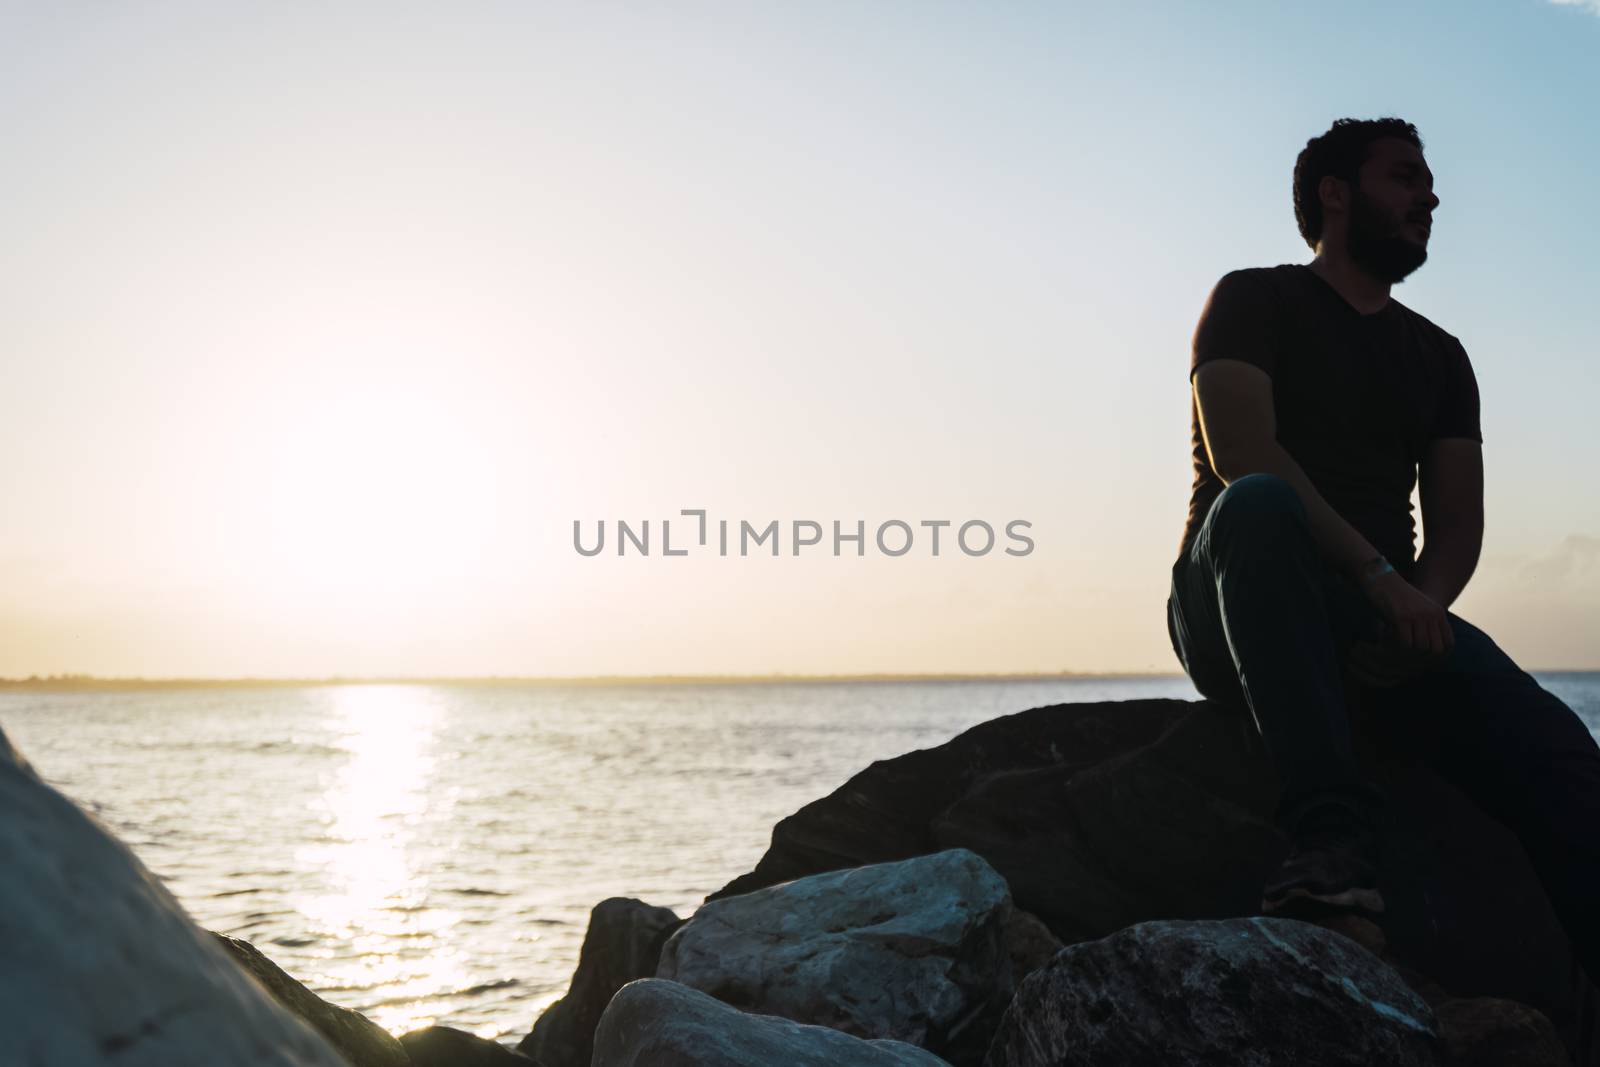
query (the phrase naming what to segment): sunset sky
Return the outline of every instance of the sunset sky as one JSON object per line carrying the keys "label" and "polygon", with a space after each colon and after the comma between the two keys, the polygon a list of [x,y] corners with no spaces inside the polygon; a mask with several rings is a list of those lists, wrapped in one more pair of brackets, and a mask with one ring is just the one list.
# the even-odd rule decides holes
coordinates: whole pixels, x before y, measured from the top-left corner
{"label": "sunset sky", "polygon": [[[1162,612],[1189,491],[1187,347],[1207,290],[1228,269],[1310,260],[1294,224],[1289,178],[1297,150],[1338,116],[1401,115],[1419,126],[1440,199],[1428,263],[1393,295],[1463,340],[1482,388],[1488,516],[1484,561],[1457,607],[1528,668],[1600,668],[1600,369],[1594,203],[1600,162],[1600,3],[1476,0],[1328,5],[816,3],[432,4],[0,3],[0,455],[0,675],[254,676],[1176,670]],[[572,548],[572,522],[672,520],[675,545],[696,507],[715,520],[867,522],[867,556],[771,556],[582,557]],[[887,520],[987,520],[1002,536],[989,556],[877,553],[870,531]],[[1004,524],[1030,521],[1031,555],[1005,556]]]}

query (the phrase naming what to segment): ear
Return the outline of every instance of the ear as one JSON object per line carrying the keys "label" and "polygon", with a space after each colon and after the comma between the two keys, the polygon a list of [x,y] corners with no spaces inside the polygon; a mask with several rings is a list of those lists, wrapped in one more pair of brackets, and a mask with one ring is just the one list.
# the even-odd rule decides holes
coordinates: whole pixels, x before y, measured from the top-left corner
{"label": "ear", "polygon": [[1318,187],[1318,195],[1325,214],[1331,211],[1343,212],[1348,210],[1350,189],[1349,182],[1331,175],[1325,175],[1320,181]]}

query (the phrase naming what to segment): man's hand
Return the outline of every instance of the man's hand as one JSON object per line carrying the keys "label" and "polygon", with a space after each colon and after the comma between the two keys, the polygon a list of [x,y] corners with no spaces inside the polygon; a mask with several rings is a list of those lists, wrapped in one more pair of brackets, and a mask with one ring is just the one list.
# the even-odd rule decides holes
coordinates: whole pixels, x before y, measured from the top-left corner
{"label": "man's hand", "polygon": [[1350,668],[1364,684],[1385,687],[1396,685],[1442,664],[1453,650],[1454,636],[1445,609],[1404,580],[1399,574],[1390,571],[1376,578],[1362,581],[1363,590],[1382,615],[1385,624],[1382,642],[1361,641],[1351,645]]}
{"label": "man's hand", "polygon": [[1411,585],[1397,573],[1391,570],[1375,579],[1362,578],[1362,590],[1382,615],[1389,628],[1389,643],[1419,652],[1430,652],[1439,658],[1448,655],[1453,646],[1454,636],[1445,609]]}

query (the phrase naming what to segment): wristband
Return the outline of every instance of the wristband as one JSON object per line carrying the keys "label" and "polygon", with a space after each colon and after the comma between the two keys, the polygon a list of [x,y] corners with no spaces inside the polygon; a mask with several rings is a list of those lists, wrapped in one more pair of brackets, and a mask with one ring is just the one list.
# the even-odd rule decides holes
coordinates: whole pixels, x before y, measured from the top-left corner
{"label": "wristband", "polygon": [[1387,574],[1394,573],[1394,568],[1386,558],[1380,554],[1363,564],[1362,568],[1361,581],[1363,585],[1368,585]]}

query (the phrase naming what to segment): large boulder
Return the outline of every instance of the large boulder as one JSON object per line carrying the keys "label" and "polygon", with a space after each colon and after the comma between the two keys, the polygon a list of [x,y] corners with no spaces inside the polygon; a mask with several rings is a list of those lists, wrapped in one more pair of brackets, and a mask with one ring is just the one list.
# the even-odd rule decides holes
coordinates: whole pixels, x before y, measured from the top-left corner
{"label": "large boulder", "polygon": [[[1132,924],[1159,919],[1222,919],[1256,914],[1262,885],[1289,847],[1270,819],[1279,785],[1247,711],[1209,702],[1139,700],[1036,708],[981,724],[938,747],[874,763],[833,792],[780,822],[759,865],[708,899],[812,874],[962,846],[982,856],[1007,880],[1017,906],[1038,915],[1066,944],[1098,939]],[[1441,983],[1454,997],[1495,997],[1531,1005],[1550,1018],[1581,1062],[1600,1061],[1584,1021],[1595,1018],[1600,999],[1573,964],[1573,952],[1516,837],[1426,767],[1362,734],[1368,770],[1391,797],[1381,884],[1388,906],[1383,929],[1396,960]]]}
{"label": "large boulder", "polygon": [[1014,987],[1006,936],[1012,907],[1006,884],[983,859],[964,849],[924,857],[824,874],[705,904],[665,944],[656,974],[706,992],[735,1007],[831,1027],[860,1037],[902,1040],[926,1048],[957,1064],[979,1061]]}
{"label": "large boulder", "polygon": [[519,1043],[518,1050],[549,1067],[590,1067],[594,1030],[608,1003],[618,990],[635,979],[654,976],[664,941],[682,922],[670,909],[651,906],[632,898],[609,898],[594,907],[568,994],[550,1006],[535,1023],[532,1032]]}
{"label": "large boulder", "polygon": [[741,1012],[707,995],[671,981],[647,978],[626,985],[606,1008],[595,1035],[593,1067],[869,1067],[948,1067],[944,1060],[914,1046],[890,1040],[863,1040],[825,1027],[802,1024],[778,1017]]}
{"label": "large boulder", "polygon": [[[1273,783],[1270,767],[1254,747],[1240,743],[1238,754],[1227,751],[1239,739],[1211,716],[1179,717],[1157,741],[1111,755],[1091,767],[1058,766],[994,773],[974,782],[969,790],[934,817],[930,828],[941,845],[966,847],[988,858],[1006,877],[1020,906],[1034,910],[1065,943],[1091,940],[1149,918],[1221,918],[1251,914],[1259,904],[1262,885],[1284,853],[1282,839],[1269,820]],[[1180,763],[1170,757],[1176,750],[1194,758]]]}
{"label": "large boulder", "polygon": [[946,744],[875,762],[832,793],[780,821],[773,830],[772,843],[753,871],[734,879],[707,900],[736,895],[821,872],[902,859],[938,851],[941,847],[933,832],[934,819],[988,777],[1034,768],[1057,768],[1071,773],[1150,742],[1194,705],[1173,699],[1050,706],[992,720],[972,728]]}
{"label": "large boulder", "polygon": [[213,1067],[345,1067],[345,1062],[319,1034],[276,1003],[208,934],[193,923],[161,883],[104,827],[40,778],[0,732],[0,1047],[4,1061],[47,1067]]}
{"label": "large boulder", "polygon": [[1427,1067],[1436,1063],[1437,1037],[1431,1009],[1391,969],[1347,938],[1309,924],[1283,919],[1256,918],[1215,921],[1150,922],[1133,926],[1104,939],[1068,947],[1022,983],[986,1059],[986,1067],[1203,1067],[1226,1063],[1294,1064],[1298,1067]]}
{"label": "large boulder", "polygon": [[218,943],[282,1005],[314,1028],[354,1067],[408,1067],[409,1057],[399,1041],[386,1030],[359,1013],[324,1001],[280,968],[248,941],[213,933]]}

